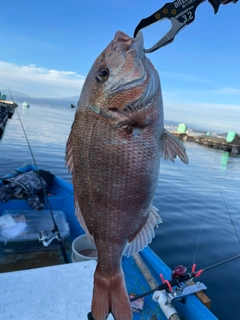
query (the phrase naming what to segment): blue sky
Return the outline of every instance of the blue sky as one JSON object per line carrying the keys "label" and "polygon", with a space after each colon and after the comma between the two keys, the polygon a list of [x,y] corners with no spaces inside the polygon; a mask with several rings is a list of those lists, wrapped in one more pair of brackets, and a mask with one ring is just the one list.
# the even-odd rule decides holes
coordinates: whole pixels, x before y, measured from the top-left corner
{"label": "blue sky", "polygon": [[[131,35],[139,21],[153,13],[166,3],[162,1],[146,0],[119,1],[107,0],[90,1],[82,0],[34,0],[14,0],[1,2],[0,37],[0,89],[9,87],[13,90],[21,91],[36,97],[65,97],[79,95],[84,80],[94,60],[113,38],[116,31],[120,30]],[[209,2],[204,2],[197,8],[195,21],[182,30],[176,37],[173,43],[153,53],[148,56],[158,71],[161,79],[166,119],[195,124],[215,130],[222,131],[240,131],[240,25],[239,21],[240,3],[220,6],[218,14],[214,15],[213,9]],[[143,30],[146,48],[150,47],[163,36],[170,27],[170,22],[165,20]]]}

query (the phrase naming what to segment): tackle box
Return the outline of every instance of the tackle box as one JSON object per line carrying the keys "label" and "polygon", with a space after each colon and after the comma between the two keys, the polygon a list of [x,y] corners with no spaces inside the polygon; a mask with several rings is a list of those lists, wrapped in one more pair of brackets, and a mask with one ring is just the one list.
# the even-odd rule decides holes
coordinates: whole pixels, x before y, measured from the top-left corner
{"label": "tackle box", "polygon": [[[31,251],[32,248],[45,248],[38,238],[41,231],[47,231],[51,232],[54,226],[50,210],[5,210],[0,217],[1,221],[2,221],[0,229],[0,250],[7,252],[22,251]],[[60,233],[61,239],[63,240],[70,235],[70,231],[68,222],[67,222],[65,213],[63,211],[53,210],[52,212]],[[49,246],[50,247],[53,245],[58,243],[58,239],[54,239]],[[6,222],[5,226],[3,221],[7,221]]]}

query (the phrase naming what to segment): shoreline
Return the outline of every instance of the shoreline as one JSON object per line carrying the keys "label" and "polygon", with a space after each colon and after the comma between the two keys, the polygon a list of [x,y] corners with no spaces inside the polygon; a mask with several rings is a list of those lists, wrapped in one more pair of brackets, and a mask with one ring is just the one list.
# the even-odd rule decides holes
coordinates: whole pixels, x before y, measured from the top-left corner
{"label": "shoreline", "polygon": [[173,135],[177,137],[180,141],[185,142],[185,141],[194,142],[207,147],[210,148],[218,149],[223,151],[227,151],[234,155],[236,155],[240,154],[240,138],[237,134],[236,136],[232,142],[227,142],[225,138],[215,136],[211,136],[204,134],[200,135],[196,135],[188,133],[184,133],[176,131],[170,131]]}

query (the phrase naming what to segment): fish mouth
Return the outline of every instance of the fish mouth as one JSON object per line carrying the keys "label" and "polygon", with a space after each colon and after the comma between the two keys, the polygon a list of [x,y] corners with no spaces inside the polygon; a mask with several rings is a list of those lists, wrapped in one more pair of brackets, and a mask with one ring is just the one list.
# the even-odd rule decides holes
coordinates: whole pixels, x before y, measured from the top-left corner
{"label": "fish mouth", "polygon": [[[121,74],[124,69],[123,75],[115,78],[117,79],[113,83],[109,89],[112,94],[131,89],[132,88],[143,83],[146,77],[145,59],[146,57],[144,52],[143,43],[143,37],[141,32],[139,32],[136,38],[132,38],[120,31],[116,32],[113,42],[113,48],[112,46],[113,51],[120,50],[121,54],[125,61],[119,69]],[[124,66],[127,65],[127,68]],[[131,66],[131,68],[128,67]]]}
{"label": "fish mouth", "polygon": [[[120,31],[116,32],[113,42],[113,50],[117,47],[121,52],[125,59],[125,62],[127,65],[132,64],[132,68],[122,76],[115,81],[111,86],[109,90],[111,94],[115,94],[124,91],[130,90],[135,87],[140,86],[144,87],[141,97],[139,97],[134,101],[132,101],[132,105],[148,104],[148,102],[152,100],[156,93],[159,88],[159,80],[157,72],[149,60],[146,56],[144,52],[144,41],[142,33],[138,32],[137,36],[134,38],[132,38]],[[123,70],[124,66],[123,64],[122,68]]]}
{"label": "fish mouth", "polygon": [[136,52],[142,56],[144,56],[144,49],[143,44],[144,46],[144,41],[143,36],[141,32],[138,32],[137,36],[134,38],[129,37],[129,36],[121,31],[117,31],[115,35],[114,40],[118,45],[122,52],[123,53],[131,50],[135,50]]}

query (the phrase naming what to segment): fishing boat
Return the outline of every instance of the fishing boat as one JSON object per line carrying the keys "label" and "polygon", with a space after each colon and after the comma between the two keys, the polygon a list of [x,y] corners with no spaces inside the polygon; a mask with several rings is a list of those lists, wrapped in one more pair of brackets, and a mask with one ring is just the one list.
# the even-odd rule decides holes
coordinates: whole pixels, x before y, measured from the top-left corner
{"label": "fishing boat", "polygon": [[[28,270],[23,270],[12,272],[4,272],[0,273],[1,314],[4,319],[37,319],[58,317],[58,319],[86,319],[91,307],[91,299],[93,283],[93,275],[96,264],[96,259],[77,262],[73,261],[72,250],[66,253],[68,259],[71,263],[36,268],[28,265]],[[133,315],[133,320],[158,319],[212,320],[216,318],[204,304],[193,294],[195,286],[187,286],[186,281],[180,282],[177,278],[185,277],[187,279],[186,271],[181,275],[181,265],[176,278],[171,278],[172,271],[150,248],[148,246],[138,254],[130,257],[123,256],[122,265],[124,272],[128,291],[132,300],[137,299],[132,305],[134,310]],[[51,210],[55,218],[57,213],[63,213],[61,218],[67,219],[59,229],[62,243],[65,248],[75,240],[84,235],[84,232],[77,220],[74,211],[73,185],[55,176],[46,196],[44,207],[40,210],[35,210],[34,213],[39,220],[39,224],[44,225],[49,233],[46,235],[41,232],[36,239],[28,237],[29,226],[16,238],[21,239],[21,244],[25,244],[30,255],[29,242],[32,243],[33,249],[41,253],[45,250],[50,250],[49,247],[55,248],[59,243],[56,235],[52,231],[53,223],[44,223],[45,219],[49,219]],[[25,199],[12,198],[6,202],[0,201],[0,218],[13,217],[19,213],[27,219],[34,211]],[[16,242],[3,241],[2,240],[0,253],[1,261],[8,261],[16,248],[12,246],[8,247],[10,242],[16,244]],[[4,179],[13,177],[18,174],[36,171],[36,167],[29,163],[6,175]],[[5,229],[3,223],[0,232]],[[39,240],[44,243],[49,246],[45,247]],[[0,188],[4,185],[0,180]],[[19,247],[17,253],[19,254]]]}
{"label": "fishing boat", "polygon": [[30,106],[31,105],[27,102],[23,102],[23,106],[22,104],[23,108],[29,108]]}

